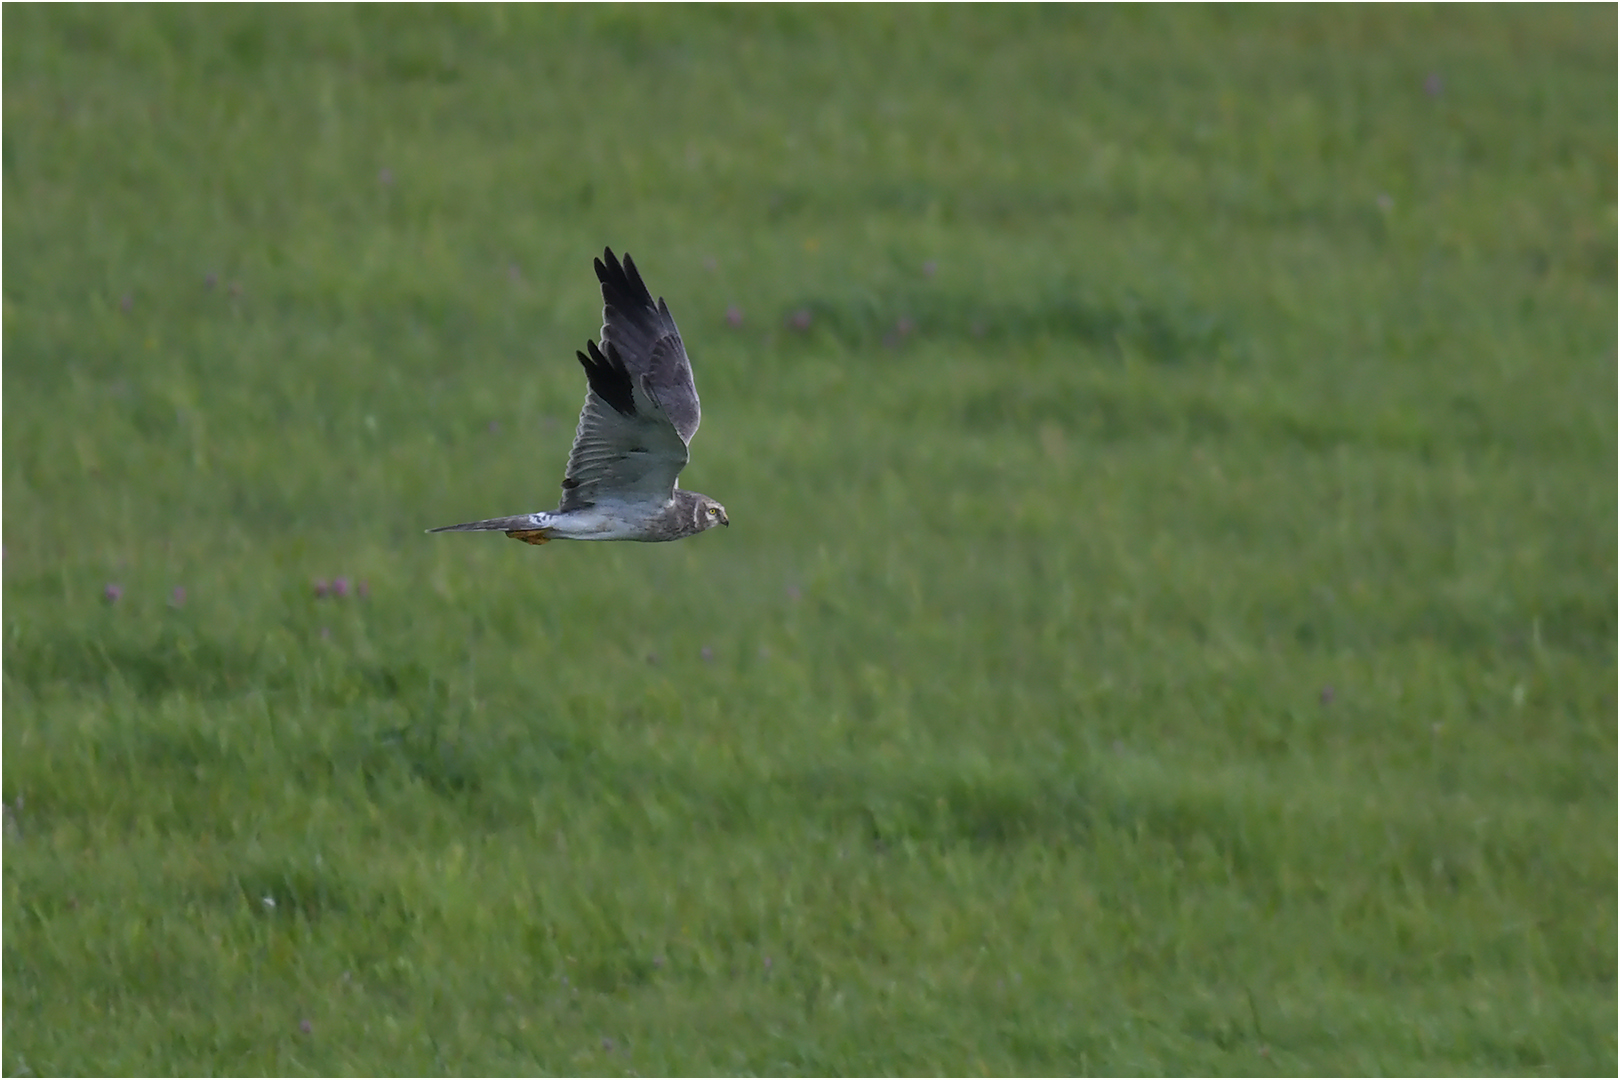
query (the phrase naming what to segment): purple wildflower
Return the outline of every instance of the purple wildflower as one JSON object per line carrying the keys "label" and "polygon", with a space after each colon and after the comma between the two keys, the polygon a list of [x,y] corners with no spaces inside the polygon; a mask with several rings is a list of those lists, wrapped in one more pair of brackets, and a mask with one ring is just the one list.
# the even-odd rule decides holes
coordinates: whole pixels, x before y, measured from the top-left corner
{"label": "purple wildflower", "polygon": [[123,590],[121,585],[114,583],[109,583],[104,586],[103,594],[104,600],[110,604],[115,603],[123,596]]}

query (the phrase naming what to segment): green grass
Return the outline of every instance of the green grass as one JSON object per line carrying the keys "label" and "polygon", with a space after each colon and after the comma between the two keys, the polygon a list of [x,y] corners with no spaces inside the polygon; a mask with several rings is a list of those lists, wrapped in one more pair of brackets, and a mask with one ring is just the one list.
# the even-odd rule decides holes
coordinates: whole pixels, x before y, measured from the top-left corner
{"label": "green grass", "polygon": [[[1616,17],[1613,7],[1228,9],[6,8],[4,15],[4,1073],[352,1073],[1612,1073],[1616,1068]],[[682,324],[707,410],[685,483],[726,503],[734,525],[676,545],[518,545],[496,536],[422,536],[426,526],[552,506],[584,382],[572,355],[600,322],[591,256],[628,248]],[[317,599],[313,579],[365,580],[369,595]]]}

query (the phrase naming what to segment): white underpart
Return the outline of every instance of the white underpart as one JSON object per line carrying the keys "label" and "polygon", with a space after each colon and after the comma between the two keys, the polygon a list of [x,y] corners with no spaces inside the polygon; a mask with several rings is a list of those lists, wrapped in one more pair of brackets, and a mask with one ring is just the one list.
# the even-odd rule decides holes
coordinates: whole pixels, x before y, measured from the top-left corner
{"label": "white underpart", "polygon": [[563,513],[541,511],[532,514],[533,527],[547,530],[553,537],[581,540],[621,540],[646,538],[650,522],[666,510],[673,500],[659,502],[650,500],[629,502],[602,498],[593,506]]}

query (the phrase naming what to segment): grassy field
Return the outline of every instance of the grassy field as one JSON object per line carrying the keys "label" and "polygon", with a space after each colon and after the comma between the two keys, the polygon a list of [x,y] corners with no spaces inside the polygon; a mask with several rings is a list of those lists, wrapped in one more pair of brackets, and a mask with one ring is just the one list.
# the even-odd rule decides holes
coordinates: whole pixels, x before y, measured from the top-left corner
{"label": "grassy field", "polygon": [[[1229,9],[123,8],[4,8],[4,1073],[782,1073],[1610,1073],[1616,1070],[1616,16],[1614,7]],[[426,526],[553,506],[584,382],[572,355],[600,323],[592,256],[627,248],[680,320],[707,409],[684,482],[725,502],[733,525],[675,545],[523,545],[495,536],[423,536]]]}

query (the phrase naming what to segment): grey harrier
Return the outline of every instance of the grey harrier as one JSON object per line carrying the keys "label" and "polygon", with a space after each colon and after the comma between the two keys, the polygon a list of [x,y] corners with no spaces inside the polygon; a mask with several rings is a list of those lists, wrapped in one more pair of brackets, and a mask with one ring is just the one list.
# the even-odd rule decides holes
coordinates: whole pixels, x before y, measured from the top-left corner
{"label": "grey harrier", "polygon": [[588,389],[562,484],[563,493],[557,509],[441,527],[427,531],[504,531],[506,535],[536,545],[555,539],[663,541],[680,539],[729,522],[725,508],[713,498],[677,488],[677,476],[689,460],[688,446],[700,423],[700,406],[689,363],[678,329],[663,299],[654,301],[628,253],[621,264],[609,248],[595,265],[605,303],[600,348],[593,341],[577,356],[587,375]]}

